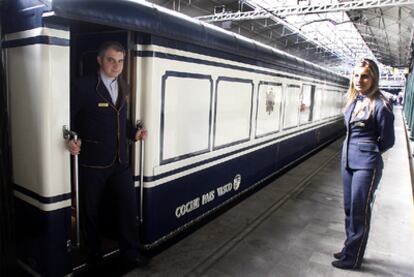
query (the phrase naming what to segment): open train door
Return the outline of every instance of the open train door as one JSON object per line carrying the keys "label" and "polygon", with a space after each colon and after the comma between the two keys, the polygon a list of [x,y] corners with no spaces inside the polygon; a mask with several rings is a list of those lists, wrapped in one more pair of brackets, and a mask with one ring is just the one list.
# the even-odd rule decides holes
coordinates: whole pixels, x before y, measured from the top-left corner
{"label": "open train door", "polygon": [[[129,48],[134,37],[134,33],[126,30],[118,29],[112,27],[83,22],[71,22],[71,66],[70,70],[72,87],[78,78],[89,75],[96,74],[99,69],[96,59],[100,45],[107,41],[116,41],[122,44],[126,50],[126,55],[124,63],[124,68],[121,76],[128,84],[130,89],[128,102],[129,106],[129,118],[134,124],[135,112],[135,70],[133,54],[133,50]],[[118,246],[116,242],[116,229],[113,224],[115,215],[112,209],[113,205],[110,192],[105,194],[105,198],[100,213],[100,221],[103,233],[103,243],[102,248],[104,256],[109,256],[118,252]],[[79,213],[75,199],[72,200],[72,241],[74,241],[75,249],[72,254],[75,266],[74,271],[77,271],[86,265],[87,252],[78,231],[79,221]],[[130,161],[140,160],[134,158],[134,150],[131,146],[130,151]],[[72,191],[76,191],[73,181],[72,186]],[[72,174],[76,168],[72,165]],[[83,230],[80,230],[81,235]]]}

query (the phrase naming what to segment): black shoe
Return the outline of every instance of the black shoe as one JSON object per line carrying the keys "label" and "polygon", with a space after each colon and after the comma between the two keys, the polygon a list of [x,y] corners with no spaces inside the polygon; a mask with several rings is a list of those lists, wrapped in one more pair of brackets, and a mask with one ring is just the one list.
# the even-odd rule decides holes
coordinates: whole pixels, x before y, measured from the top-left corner
{"label": "black shoe", "polygon": [[341,259],[343,256],[342,250],[341,252],[334,253],[333,256],[335,259]]}
{"label": "black shoe", "polygon": [[98,253],[93,253],[95,254],[90,254],[87,258],[87,259],[86,263],[91,267],[98,267],[102,265],[103,263],[103,259],[102,254]]}
{"label": "black shoe", "polygon": [[342,259],[342,260],[333,261],[332,264],[334,267],[342,269],[359,269],[360,267],[360,265],[358,265],[354,262],[356,261]]}
{"label": "black shoe", "polygon": [[121,258],[121,268],[125,271],[129,271],[135,268],[143,268],[148,265],[149,261],[149,259],[144,256],[140,254],[137,254],[135,258],[131,259],[132,258]]}
{"label": "black shoe", "polygon": [[134,261],[135,267],[144,267],[148,265],[149,263],[149,259],[146,257],[140,254],[138,254]]}
{"label": "black shoe", "polygon": [[86,261],[87,265],[87,274],[84,276],[92,275],[97,276],[101,276],[100,271],[103,267],[104,263],[103,262],[103,258],[101,254],[92,254],[88,256]]}

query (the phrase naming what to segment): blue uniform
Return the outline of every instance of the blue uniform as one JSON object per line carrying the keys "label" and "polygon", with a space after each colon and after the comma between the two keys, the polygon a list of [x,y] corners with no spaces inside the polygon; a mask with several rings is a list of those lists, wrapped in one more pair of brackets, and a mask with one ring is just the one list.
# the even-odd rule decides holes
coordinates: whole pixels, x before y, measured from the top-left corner
{"label": "blue uniform", "polygon": [[124,165],[128,165],[128,138],[135,141],[135,134],[137,130],[127,118],[127,95],[128,91],[125,83],[119,79],[119,94],[117,103],[113,103],[110,94],[98,75],[84,77],[77,82],[75,88],[71,94],[71,115],[72,127],[79,135],[82,140],[82,150],[79,158],[80,166],[89,168],[102,169],[113,167],[116,163]]}
{"label": "blue uniform", "polygon": [[114,206],[110,208],[116,213],[116,223],[121,254],[132,261],[138,254],[138,242],[137,209],[136,196],[131,169],[128,164],[128,138],[135,141],[135,134],[137,130],[127,119],[127,93],[126,84],[119,80],[120,87],[117,102],[113,103],[110,94],[100,78],[96,75],[82,78],[77,82],[76,87],[71,94],[71,113],[72,129],[76,131],[82,141],[81,152],[79,156],[79,169],[81,216],[86,243],[90,255],[92,259],[101,255],[101,243],[100,239],[101,231],[99,220],[101,209],[105,203],[102,203],[105,195],[110,193]]}
{"label": "blue uniform", "polygon": [[381,154],[393,146],[395,138],[394,133],[394,118],[391,105],[387,102],[380,98],[375,99],[375,108],[371,115],[368,114],[368,107],[362,108],[363,97],[359,96],[347,109],[344,114],[347,131],[347,135],[343,145],[342,158],[341,162],[343,183],[346,238],[342,252],[342,260],[352,262],[354,268],[360,267],[365,250],[370,226],[371,209],[374,193],[382,176],[383,162]]}

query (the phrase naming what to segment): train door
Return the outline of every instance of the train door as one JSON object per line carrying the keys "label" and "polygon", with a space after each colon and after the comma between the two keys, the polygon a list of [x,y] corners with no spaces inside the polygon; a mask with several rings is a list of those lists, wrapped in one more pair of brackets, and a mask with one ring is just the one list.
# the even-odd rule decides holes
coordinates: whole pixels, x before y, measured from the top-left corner
{"label": "train door", "polygon": [[[71,47],[70,69],[71,89],[78,78],[96,73],[99,68],[96,59],[99,46],[106,41],[118,41],[127,49],[123,72],[121,76],[129,84],[130,88],[135,88],[134,79],[134,75],[132,54],[128,46],[133,44],[133,33],[125,30],[114,29],[109,27],[101,26],[90,24],[80,24],[75,26],[71,26]],[[116,242],[116,234],[113,225],[114,213],[113,215],[110,193],[106,193],[106,198],[101,202],[105,203],[100,211],[100,221],[103,232],[102,241],[102,246],[105,256],[109,256],[118,252],[118,246]],[[87,257],[87,253],[84,242],[82,239],[82,228],[80,228],[80,242],[79,247],[75,247],[73,254],[74,265],[79,268],[84,266]],[[76,211],[76,201],[72,198],[72,241],[76,243],[78,239],[76,229],[79,222]],[[134,102],[135,95],[133,89],[129,93],[129,105]],[[129,106],[129,117],[133,117],[134,107]],[[72,183],[72,191],[77,190]],[[129,155],[133,155],[132,148]],[[130,161],[136,160],[131,157]],[[72,171],[75,169],[72,165]]]}

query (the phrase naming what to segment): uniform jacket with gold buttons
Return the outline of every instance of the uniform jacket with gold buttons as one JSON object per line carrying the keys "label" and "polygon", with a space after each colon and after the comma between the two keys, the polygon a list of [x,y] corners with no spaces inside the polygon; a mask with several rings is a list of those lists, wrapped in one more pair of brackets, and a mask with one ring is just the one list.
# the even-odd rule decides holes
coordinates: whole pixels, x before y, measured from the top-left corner
{"label": "uniform jacket with gold buttons", "polygon": [[126,85],[122,80],[118,80],[118,85],[119,89],[117,103],[113,104],[110,94],[98,75],[81,78],[76,84],[71,94],[71,129],[78,133],[78,137],[82,140],[81,151],[79,157],[79,163],[83,166],[98,168],[104,168],[112,166],[117,161],[121,164],[128,164],[128,138],[134,141],[136,130],[127,118],[128,108],[127,98],[128,92]]}
{"label": "uniform jacket with gold buttons", "polygon": [[348,169],[373,169],[378,167],[383,168],[383,162],[381,154],[393,146],[395,141],[394,128],[394,118],[391,104],[379,98],[375,99],[375,107],[371,116],[368,116],[368,107],[365,107],[357,116],[353,116],[353,112],[357,102],[363,99],[356,100],[348,107],[344,113],[344,118],[347,129],[347,135],[343,145],[342,156],[342,165]]}

